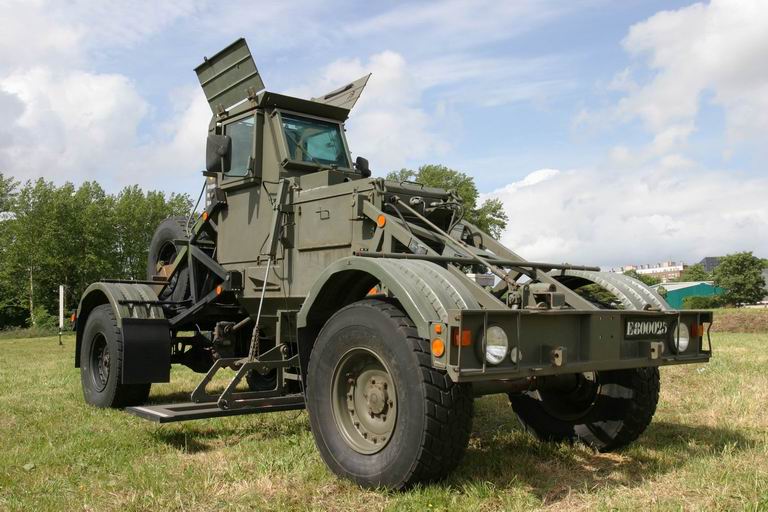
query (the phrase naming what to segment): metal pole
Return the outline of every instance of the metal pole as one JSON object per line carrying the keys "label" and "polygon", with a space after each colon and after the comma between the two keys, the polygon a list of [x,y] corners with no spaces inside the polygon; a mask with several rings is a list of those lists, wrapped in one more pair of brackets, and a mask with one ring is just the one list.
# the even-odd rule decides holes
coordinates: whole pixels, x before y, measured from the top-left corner
{"label": "metal pole", "polygon": [[62,340],[62,333],[64,326],[64,285],[59,285],[59,329],[58,336],[59,346],[63,345]]}

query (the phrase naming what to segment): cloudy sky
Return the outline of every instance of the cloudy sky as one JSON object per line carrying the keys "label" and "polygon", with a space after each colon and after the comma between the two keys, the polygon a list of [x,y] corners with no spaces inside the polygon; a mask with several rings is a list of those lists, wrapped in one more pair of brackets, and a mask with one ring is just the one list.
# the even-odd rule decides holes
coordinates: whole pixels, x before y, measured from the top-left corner
{"label": "cloudy sky", "polygon": [[128,184],[198,195],[204,158],[204,139],[210,112],[191,69],[239,36],[246,37],[268,89],[310,98],[369,72],[374,74],[347,126],[353,154],[369,157],[374,173],[438,162],[472,174],[484,196],[502,198],[511,221],[503,240],[528,259],[616,265],[676,259],[694,263],[703,257],[748,249],[768,258],[768,11],[764,1],[661,2],[641,0],[529,1],[362,2],[318,1],[272,2],[0,0],[0,170],[22,180],[44,176],[58,182],[96,179],[112,192]]}

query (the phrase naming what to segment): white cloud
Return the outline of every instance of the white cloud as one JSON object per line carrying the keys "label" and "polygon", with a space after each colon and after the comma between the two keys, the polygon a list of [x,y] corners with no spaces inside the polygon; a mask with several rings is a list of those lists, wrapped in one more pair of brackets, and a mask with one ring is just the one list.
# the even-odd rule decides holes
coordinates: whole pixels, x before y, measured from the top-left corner
{"label": "white cloud", "polygon": [[768,53],[768,11],[760,0],[727,1],[715,0],[707,4],[698,3],[678,10],[660,12],[631,27],[622,45],[635,62],[617,73],[605,89],[621,94],[619,100],[608,108],[579,112],[574,123],[580,130],[591,125],[616,129],[617,124],[639,120],[652,137],[646,144],[616,144],[607,155],[607,167],[545,174],[549,178],[531,186],[525,182],[541,171],[490,194],[503,200],[513,222],[503,237],[510,246],[528,258],[599,263],[605,266],[654,262],[671,259],[693,262],[704,256],[751,250],[760,255],[768,254],[768,209],[765,204],[768,176],[751,176],[733,169],[713,170],[687,156],[691,135],[702,130],[710,140],[717,140],[717,128],[704,124],[700,111],[711,104],[722,109],[726,125],[722,152],[725,158],[733,154],[736,143],[755,143],[762,151],[768,129],[768,68],[763,64]]}
{"label": "white cloud", "polygon": [[583,170],[560,171],[544,169],[531,173],[523,179],[484,196],[501,199],[512,222],[501,240],[512,249],[531,260],[595,264],[609,267],[633,263],[651,263],[668,259],[694,262],[703,256],[724,254],[740,250],[753,250],[759,255],[768,254],[768,210],[765,206],[765,192],[768,188],[768,177],[753,178],[736,175],[731,171],[707,172],[686,162],[672,159],[665,169],[647,168],[630,173]]}
{"label": "white cloud", "polygon": [[[435,159],[447,153],[461,128],[461,119],[455,115],[455,106],[460,103],[486,107],[516,102],[530,101],[542,103],[554,97],[570,86],[569,80],[554,78],[531,81],[530,76],[551,76],[562,61],[549,57],[522,59],[503,57],[478,58],[470,54],[454,54],[449,57],[441,56],[410,62],[399,52],[388,50],[371,55],[365,62],[359,59],[339,59],[325,66],[313,82],[285,92],[300,97],[312,97],[331,90],[368,73],[373,73],[365,91],[354,108],[347,124],[348,136],[354,154],[367,156],[378,175],[428,158]],[[423,100],[428,93],[430,97],[429,104]]]}
{"label": "white cloud", "polygon": [[409,162],[445,152],[448,147],[440,133],[440,117],[437,112],[428,112],[421,104],[423,88],[414,75],[414,68],[397,52],[385,51],[372,55],[365,63],[358,59],[343,59],[332,62],[323,70],[320,78],[311,84],[287,92],[302,97],[310,97],[329,91],[368,73],[373,73],[365,90],[353,110],[347,125],[347,135],[353,154],[364,156],[370,160],[372,169],[380,176],[391,170],[401,168]]}
{"label": "white cloud", "polygon": [[211,116],[211,110],[204,96],[198,87],[190,87],[176,91],[171,95],[176,99],[174,107],[167,121],[161,124],[159,128],[148,141],[131,149],[134,157],[123,165],[124,171],[119,178],[121,186],[140,182],[144,188],[159,188],[163,190],[196,194],[202,183],[200,172],[203,168],[205,160],[205,141]]}
{"label": "white cloud", "polygon": [[762,0],[744,0],[738,1],[714,0],[708,4],[699,3],[674,11],[663,11],[631,27],[623,43],[625,49],[638,63],[636,70],[651,75],[646,81],[634,78],[629,68],[617,74],[609,88],[627,92],[613,110],[614,119],[628,120],[640,119],[654,135],[653,150],[657,154],[679,149],[695,129],[695,123],[704,102],[710,102],[724,110],[727,127],[727,140],[732,144],[747,141],[762,142],[768,129],[768,67],[764,66],[768,48],[768,10]]}
{"label": "white cloud", "polygon": [[118,0],[110,0],[95,2],[88,0],[77,0],[68,3],[57,2],[48,4],[46,10],[53,15],[55,19],[76,27],[84,34],[83,41],[90,51],[98,51],[106,47],[131,47],[162,31],[178,20],[189,16],[201,10],[206,2],[199,0],[164,0],[160,2],[153,0],[133,0],[129,2]]}
{"label": "white cloud", "polygon": [[383,34],[388,36],[403,35],[418,48],[432,49],[433,44],[439,44],[439,50],[466,48],[513,37],[527,31],[534,30],[546,22],[573,8],[573,4],[569,2],[538,2],[531,0],[505,1],[486,0],[451,0],[443,2],[409,2],[388,10],[378,15],[349,24],[345,31],[353,37],[373,37]]}
{"label": "white cloud", "polygon": [[[173,95],[183,99],[172,110],[172,121],[152,123],[155,110],[148,100],[142,96],[133,80],[120,73],[101,73],[90,69],[95,55],[139,45],[180,18],[190,15],[199,8],[200,2],[164,2],[140,1],[129,4],[116,1],[94,3],[79,0],[68,4],[38,0],[0,2],[0,18],[14,22],[6,23],[0,33],[0,115],[4,120],[0,133],[0,169],[22,180],[43,177],[59,182],[95,179],[109,188],[140,182],[144,186],[178,189],[178,171],[185,169],[194,182],[203,159],[202,154],[210,112],[198,87],[193,95],[186,91]],[[34,37],[30,37],[30,27],[35,27]]]}
{"label": "white cloud", "polygon": [[[289,50],[306,54],[307,45],[337,53],[347,47],[354,56],[364,46],[375,48],[367,59],[339,59],[328,65],[305,96],[311,96],[371,71],[375,74],[348,124],[352,151],[367,156],[378,174],[446,154],[461,125],[453,105],[462,101],[486,106],[551,97],[565,85],[554,73],[562,62],[549,58],[478,57],[467,49],[520,35],[565,12],[570,3],[556,2],[545,5],[526,0],[512,3],[485,1],[481,4],[455,0],[441,6],[401,4],[383,8],[380,15],[365,18],[339,4],[320,4],[306,0],[294,3],[268,3],[255,10],[248,2],[238,2],[221,11],[217,3],[183,0],[122,2],[111,0],[96,3],[80,0],[64,3],[42,0],[0,0],[0,19],[15,20],[0,31],[0,114],[6,121],[0,128],[0,168],[22,179],[44,176],[58,180],[97,179],[107,185],[140,182],[144,186],[167,186],[178,191],[180,176],[191,176],[181,186],[187,190],[195,187],[196,173],[203,161],[204,138],[210,114],[198,89],[172,92],[168,98],[182,97],[161,120],[158,116],[158,102],[138,92],[153,88],[145,76],[134,81],[119,73],[99,71],[99,63],[118,64],[125,57],[136,68],[135,52],[151,49],[152,40],[172,28],[180,28],[181,34],[205,34],[206,39],[227,42],[233,34],[248,33],[255,56],[271,55],[283,65]],[[386,51],[397,42],[407,42],[407,51]],[[291,33],[276,20],[291,20]],[[157,51],[167,51],[167,41],[161,41]],[[35,27],[35,37],[29,37],[29,27]],[[423,99],[429,89],[430,105]]]}
{"label": "white cloud", "polygon": [[413,66],[416,82],[424,89],[436,89],[433,93],[437,98],[455,103],[465,103],[488,107],[500,106],[505,104],[531,101],[537,103],[544,103],[561,95],[563,91],[573,87],[573,81],[563,76],[563,70],[569,66],[562,57],[541,57],[519,58],[509,56],[497,57],[479,57],[470,53],[455,53],[448,56],[436,56],[425,59]]}
{"label": "white cloud", "polygon": [[89,54],[105,52],[111,49],[130,47],[158,33],[177,20],[196,12],[203,3],[198,0],[167,0],[160,2],[149,0],[137,0],[130,2],[111,0],[96,2],[85,0],[77,0],[70,2],[58,2],[42,0],[3,0],[0,4],[0,19],[4,20],[0,34],[0,68],[14,69],[45,66],[60,69],[75,69],[87,66]]}
{"label": "white cloud", "polygon": [[45,176],[49,178],[68,179],[94,178],[119,166],[126,154],[126,149],[136,143],[136,128],[150,107],[137,93],[131,81],[122,75],[110,74],[94,74],[78,71],[64,73],[43,68],[33,68],[0,79],[0,90],[14,97],[23,105],[23,110],[14,118],[8,119],[16,133],[14,144],[0,148],[0,165],[11,170],[16,177],[24,179]]}
{"label": "white cloud", "polygon": [[27,67],[46,60],[52,63],[59,62],[73,63],[81,59],[80,49],[84,35],[82,28],[62,23],[48,12],[49,5],[42,0],[4,0],[0,5],[0,17],[3,21],[0,33],[0,69],[5,68]]}

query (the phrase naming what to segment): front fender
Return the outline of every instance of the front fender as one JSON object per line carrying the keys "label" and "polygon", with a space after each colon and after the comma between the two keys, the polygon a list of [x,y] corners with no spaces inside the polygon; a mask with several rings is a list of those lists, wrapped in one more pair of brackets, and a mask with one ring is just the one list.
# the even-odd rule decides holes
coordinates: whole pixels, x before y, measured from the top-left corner
{"label": "front fender", "polygon": [[479,309],[479,305],[467,286],[455,275],[439,265],[428,261],[386,258],[369,258],[352,256],[336,261],[319,274],[297,316],[299,329],[323,322],[345,303],[339,303],[339,295],[343,292],[349,293],[352,285],[366,293],[372,285],[380,284],[396,298],[415,325],[421,337],[429,338],[431,323],[448,323],[448,310]]}

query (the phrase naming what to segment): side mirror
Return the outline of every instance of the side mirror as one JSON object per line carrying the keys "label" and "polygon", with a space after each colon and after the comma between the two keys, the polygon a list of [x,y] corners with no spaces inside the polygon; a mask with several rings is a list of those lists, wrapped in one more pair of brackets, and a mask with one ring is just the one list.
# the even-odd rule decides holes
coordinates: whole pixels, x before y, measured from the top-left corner
{"label": "side mirror", "polygon": [[355,167],[361,174],[365,178],[371,177],[371,172],[369,168],[369,163],[367,159],[363,157],[357,156],[355,162]]}
{"label": "side mirror", "polygon": [[231,139],[228,135],[209,134],[207,138],[206,149],[206,171],[210,173],[225,172],[229,169],[231,148]]}

